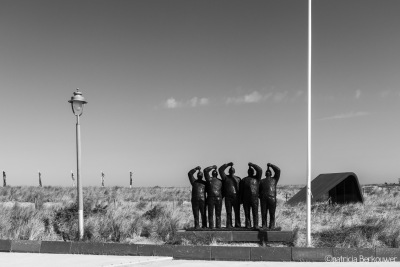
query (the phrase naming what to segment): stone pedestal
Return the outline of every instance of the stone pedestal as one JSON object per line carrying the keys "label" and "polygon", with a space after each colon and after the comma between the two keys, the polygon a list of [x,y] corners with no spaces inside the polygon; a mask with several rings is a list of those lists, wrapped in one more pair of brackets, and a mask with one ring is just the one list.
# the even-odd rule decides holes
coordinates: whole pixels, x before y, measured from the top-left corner
{"label": "stone pedestal", "polygon": [[293,242],[293,231],[277,231],[265,229],[261,229],[255,230],[256,229],[236,228],[221,228],[219,229],[195,229],[179,230],[176,234],[176,239],[180,239],[184,238],[190,240],[197,239],[209,240],[214,239],[220,242],[282,242],[286,242],[288,243]]}

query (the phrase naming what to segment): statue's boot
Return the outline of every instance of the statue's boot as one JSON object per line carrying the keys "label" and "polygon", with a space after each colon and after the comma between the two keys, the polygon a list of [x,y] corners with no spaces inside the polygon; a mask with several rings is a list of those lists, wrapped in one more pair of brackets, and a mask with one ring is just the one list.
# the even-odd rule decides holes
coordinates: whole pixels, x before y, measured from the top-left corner
{"label": "statue's boot", "polygon": [[259,226],[258,223],[259,225],[258,220],[258,214],[254,213],[253,215],[253,219],[254,229],[259,229]]}
{"label": "statue's boot", "polygon": [[216,228],[221,228],[221,217],[219,216],[220,217],[216,216]]}
{"label": "statue's boot", "polygon": [[275,219],[271,219],[270,222],[269,229],[274,229],[275,227]]}
{"label": "statue's boot", "polygon": [[233,228],[232,223],[232,213],[227,213],[227,218],[226,227],[229,228]]}

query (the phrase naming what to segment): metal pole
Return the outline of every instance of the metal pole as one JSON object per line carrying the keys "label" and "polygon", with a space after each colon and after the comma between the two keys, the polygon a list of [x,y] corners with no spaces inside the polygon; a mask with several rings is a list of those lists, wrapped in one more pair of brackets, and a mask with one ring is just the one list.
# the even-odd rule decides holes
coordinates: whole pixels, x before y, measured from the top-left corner
{"label": "metal pole", "polygon": [[71,171],[71,176],[72,182],[72,186],[75,187],[75,180],[74,175],[72,169]]}
{"label": "metal pole", "polygon": [[78,210],[79,218],[78,216],[79,228],[79,239],[83,239],[84,232],[83,211],[83,202],[82,187],[82,183],[80,177],[81,154],[81,149],[80,132],[79,115],[77,115],[76,132],[76,138],[77,158],[77,192]]}
{"label": "metal pole", "polygon": [[306,239],[307,243],[307,247],[310,247],[312,242],[311,237],[311,128],[311,69],[312,58],[311,55],[312,49],[311,51],[312,39],[312,26],[311,22],[312,14],[311,16],[312,6],[312,0],[308,0],[308,136],[307,159],[307,237]]}
{"label": "metal pole", "polygon": [[39,187],[42,187],[41,176],[40,170],[39,172],[38,170],[39,182]]}

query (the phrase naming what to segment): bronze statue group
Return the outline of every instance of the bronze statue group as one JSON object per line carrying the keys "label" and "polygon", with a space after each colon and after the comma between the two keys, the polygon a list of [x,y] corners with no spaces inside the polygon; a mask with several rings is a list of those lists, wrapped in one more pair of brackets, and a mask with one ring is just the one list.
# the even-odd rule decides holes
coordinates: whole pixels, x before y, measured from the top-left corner
{"label": "bronze statue group", "polygon": [[[232,162],[224,164],[217,169],[216,165],[205,168],[203,172],[199,166],[189,171],[188,175],[192,186],[192,207],[196,229],[200,228],[199,219],[199,212],[201,217],[202,228],[207,228],[207,219],[206,210],[208,210],[208,227],[214,229],[214,211],[216,219],[215,228],[221,228],[221,219],[222,201],[225,197],[226,219],[226,228],[233,228],[232,221],[232,208],[235,215],[235,228],[241,228],[240,209],[241,204],[243,204],[245,219],[245,228],[252,228],[251,223],[250,212],[252,213],[253,221],[253,228],[259,229],[258,213],[259,199],[261,204],[262,228],[267,228],[267,212],[270,217],[269,229],[275,229],[275,218],[277,185],[280,175],[280,168],[268,162],[265,178],[262,178],[262,169],[255,164],[249,162],[248,176],[242,179],[235,175],[235,170]],[[230,167],[227,175],[225,170]],[[197,180],[194,176],[197,171]],[[212,176],[209,175],[212,170]],[[218,179],[218,172],[220,176]]]}

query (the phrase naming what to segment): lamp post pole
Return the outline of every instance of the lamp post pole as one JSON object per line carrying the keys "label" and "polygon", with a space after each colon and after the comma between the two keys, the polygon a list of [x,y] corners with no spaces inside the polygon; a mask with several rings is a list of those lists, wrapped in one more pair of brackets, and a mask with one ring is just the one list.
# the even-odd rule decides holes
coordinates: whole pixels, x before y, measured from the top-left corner
{"label": "lamp post pole", "polygon": [[76,140],[77,162],[77,190],[78,212],[79,235],[79,239],[83,239],[84,232],[83,211],[83,202],[82,183],[80,174],[81,166],[81,149],[80,126],[80,122],[79,118],[82,114],[83,110],[83,106],[87,103],[78,88],[77,90],[68,102],[71,103],[72,108],[73,112],[76,117]]}
{"label": "lamp post pole", "polygon": [[78,210],[79,218],[78,216],[79,226],[79,238],[82,239],[83,237],[84,232],[83,213],[83,200],[82,187],[82,183],[80,178],[81,160],[81,148],[80,131],[79,114],[75,117],[77,118],[76,127],[76,141],[77,161],[77,192]]}

